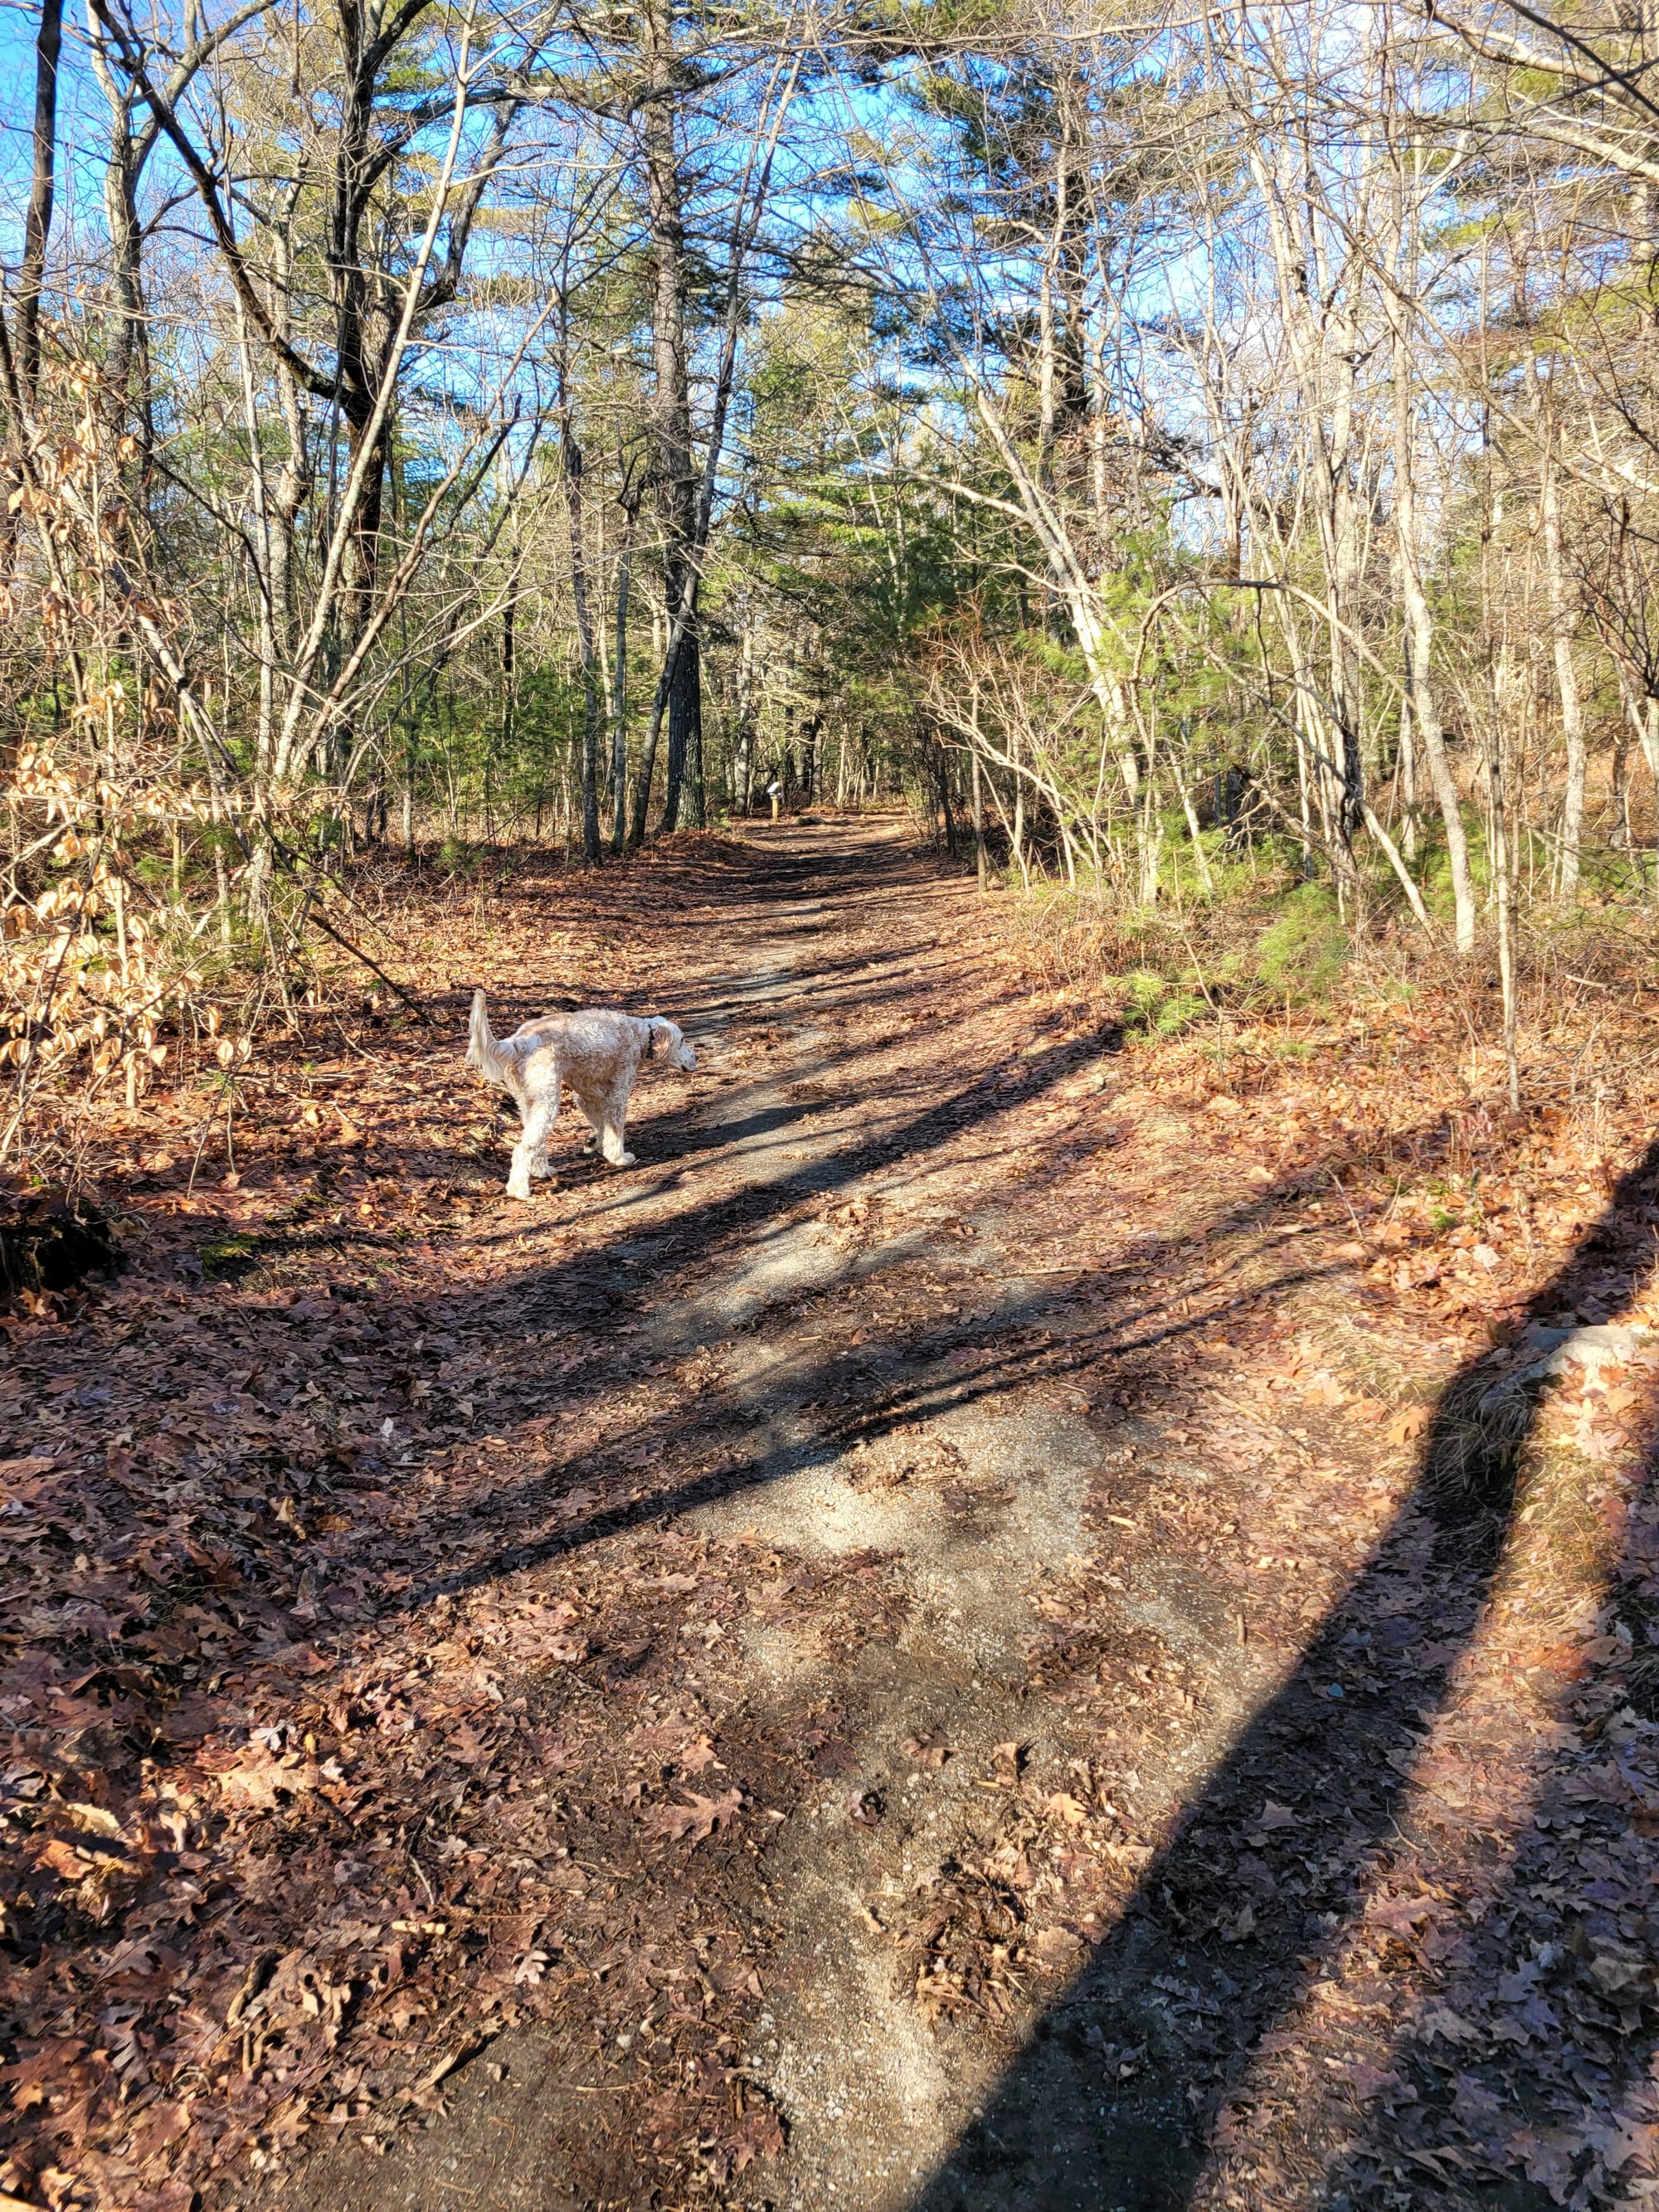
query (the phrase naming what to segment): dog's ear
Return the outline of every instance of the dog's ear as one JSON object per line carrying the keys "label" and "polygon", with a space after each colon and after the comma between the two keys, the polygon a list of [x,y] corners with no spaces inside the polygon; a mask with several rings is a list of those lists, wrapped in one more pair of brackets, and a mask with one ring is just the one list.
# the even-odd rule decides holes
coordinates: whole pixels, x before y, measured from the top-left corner
{"label": "dog's ear", "polygon": [[647,1018],[647,1036],[645,1051],[647,1058],[653,1057],[661,1040],[665,1025],[659,1018]]}

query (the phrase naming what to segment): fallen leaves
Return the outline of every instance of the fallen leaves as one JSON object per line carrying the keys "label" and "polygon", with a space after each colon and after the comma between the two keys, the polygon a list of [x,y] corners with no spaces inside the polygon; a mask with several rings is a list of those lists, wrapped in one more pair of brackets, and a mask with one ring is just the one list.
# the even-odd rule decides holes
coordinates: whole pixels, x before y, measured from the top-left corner
{"label": "fallen leaves", "polygon": [[1025,1761],[1024,1747],[1019,1741],[1011,1740],[993,1746],[994,1774],[990,1778],[997,1787],[1010,1790],[1017,1788]]}
{"label": "fallen leaves", "polygon": [[[1158,2038],[1090,2045],[1103,2083],[1187,2111],[1279,2058],[1295,2094],[1329,2076],[1340,2115],[1369,2100],[1408,2200],[1456,2173],[1624,2174],[1650,2153],[1643,2112],[1505,2137],[1486,2100],[1565,2114],[1583,2085],[1553,2067],[1569,2045],[1607,2069],[1648,2033],[1655,1996],[1646,1862],[1659,1802],[1647,1737],[1619,1720],[1650,1645],[1614,1619],[1659,1596],[1659,1522],[1636,1500],[1604,1607],[1515,1636],[1489,1733],[1451,1745],[1414,1708],[1465,1710],[1485,1662],[1430,1529],[1397,1522],[1405,1467],[1373,1448],[1429,1434],[1433,1393],[1514,1296],[1526,1243],[1495,1178],[1459,1190],[1462,1245],[1407,1170],[1316,1181],[1322,1146],[1378,1139],[1383,1101],[1262,1063],[1264,1097],[1182,1124],[1176,1150],[1123,1105],[1109,1162],[1095,1138],[1031,1160],[1018,1235],[1054,1247],[1056,1303],[991,1354],[1099,1447],[1102,1472],[1072,1559],[1031,1590],[1030,1676],[1030,1742],[986,1743],[950,1700],[904,1712],[891,1776],[851,1652],[898,1627],[908,1596],[902,1545],[845,1559],[714,1542],[678,1511],[674,1486],[746,1468],[753,1428],[719,1427],[732,1356],[660,1358],[645,1271],[621,1282],[606,1238],[546,1205],[520,1243],[495,1239],[499,1158],[474,1170],[452,1146],[497,1144],[434,1046],[407,1125],[362,1071],[303,1127],[316,1188],[264,1189],[278,1143],[259,1129],[237,1187],[199,1182],[191,1217],[174,1216],[195,1143],[149,1160],[179,1187],[145,1195],[185,1261],[216,1238],[248,1283],[127,1285],[68,1334],[20,1328],[23,1456],[0,1464],[0,1524],[23,1581],[2,1632],[9,1832],[32,1953],[6,2123],[41,2177],[130,2142],[146,2170],[111,2201],[155,2203],[345,2135],[376,2150],[427,2113],[487,2021],[540,2021],[565,2056],[584,2035],[580,2070],[641,2190],[700,2202],[785,2148],[781,2121],[733,2061],[752,2027],[772,1903],[747,1876],[775,1832],[809,1844],[803,1799],[830,1814],[822,1835],[875,1877],[844,1912],[927,2020],[1011,2050],[1094,1946],[1133,1924],[1150,1963],[1116,1986],[1158,2010]],[[834,1438],[864,1437],[861,1507],[952,1514],[952,1540],[991,1554],[1015,1493],[849,1362],[808,1411]],[[1224,1802],[1176,1761],[1215,1722],[1217,1686],[1288,1714]],[[939,1322],[939,1295],[893,1268],[880,1316],[802,1309],[802,1343],[876,1350]],[[1576,1400],[1611,1492],[1647,1404],[1631,1364]],[[810,1693],[754,1700],[742,1629],[811,1655]],[[1141,1365],[1107,1327],[1120,1294],[1180,1317],[1176,1334]],[[1149,1625],[1185,1602],[1186,1577],[1216,1608],[1201,1663]],[[1514,1839],[1513,1870],[1482,1888],[1457,1856],[1469,1835]],[[1294,1667],[1340,1603],[1355,1639],[1320,1651],[1316,1711]],[[884,1190],[836,1211],[839,1248],[899,1202]],[[1263,2034],[1257,1998],[1285,1971],[1308,1996]],[[963,1261],[969,1169],[935,1229]],[[1537,1748],[1535,1799],[1488,1741]],[[1192,1235],[1194,1193],[1245,1232]],[[1181,1787],[1206,1825],[1201,1852],[1182,1843]],[[1245,2129],[1270,2191],[1273,2123]],[[1616,1681],[1578,1735],[1559,1715]],[[1333,1755],[1349,1733],[1368,1750],[1357,1774]],[[366,1187],[360,1150],[398,1167]]]}
{"label": "fallen leaves", "polygon": [[1062,1791],[1049,1793],[1044,1802],[1046,1808],[1051,1815],[1066,1826],[1079,1829],[1088,1825],[1091,1818],[1088,1808],[1072,1794]]}
{"label": "fallen leaves", "polygon": [[690,1843],[693,1847],[734,1823],[744,1801],[741,1790],[733,1788],[714,1798],[694,1792],[688,1793],[688,1801],[681,1803],[667,1802],[653,1808],[647,1814],[642,1827],[647,1835]]}
{"label": "fallen leaves", "polygon": [[1421,1436],[1429,1425],[1431,1410],[1424,1405],[1412,1405],[1401,1409],[1389,1423],[1385,1431],[1387,1439],[1390,1443],[1403,1444],[1411,1442]]}
{"label": "fallen leaves", "polygon": [[56,1463],[52,1457],[39,1455],[28,1455],[0,1461],[0,1486],[20,1502],[27,1502],[33,1494],[27,1486],[38,1479],[52,1474]]}
{"label": "fallen leaves", "polygon": [[782,2122],[770,2104],[754,2100],[731,2125],[722,2129],[705,2152],[705,2163],[714,2179],[720,2183],[744,2172],[756,2159],[781,2156],[787,2143]]}
{"label": "fallen leaves", "polygon": [[1268,1798],[1249,1831],[1249,1839],[1252,1845],[1278,1832],[1297,1827],[1301,1825],[1299,1816],[1291,1809]]}
{"label": "fallen leaves", "polygon": [[218,1787],[228,1808],[236,1813],[275,1809],[285,1800],[316,1789],[323,1778],[317,1764],[295,1753],[277,1756],[256,1745],[216,1774]]}

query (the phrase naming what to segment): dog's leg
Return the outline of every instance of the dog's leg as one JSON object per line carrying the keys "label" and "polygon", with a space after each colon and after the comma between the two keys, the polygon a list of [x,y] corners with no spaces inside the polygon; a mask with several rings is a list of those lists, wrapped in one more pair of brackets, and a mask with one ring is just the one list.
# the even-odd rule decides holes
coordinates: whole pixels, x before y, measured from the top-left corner
{"label": "dog's leg", "polygon": [[620,1169],[635,1164],[635,1156],[625,1149],[623,1133],[629,1102],[629,1091],[619,1086],[608,1093],[603,1102],[601,1145],[605,1159],[613,1166]]}
{"label": "dog's leg", "polygon": [[581,1149],[584,1153],[592,1152],[600,1146],[604,1135],[605,1119],[603,1108],[584,1096],[578,1100],[581,1109],[590,1126],[590,1135],[584,1140]]}
{"label": "dog's leg", "polygon": [[523,1131],[514,1154],[507,1194],[511,1198],[526,1201],[531,1198],[530,1180],[532,1174],[544,1176],[549,1172],[546,1156],[547,1138],[557,1109],[558,1099],[556,1085],[551,1092],[532,1093],[525,1103]]}
{"label": "dog's leg", "polygon": [[531,1168],[532,1176],[547,1178],[553,1174],[547,1158],[547,1134],[559,1114],[561,1101],[561,1079],[556,1067],[548,1097],[549,1101],[545,1127]]}

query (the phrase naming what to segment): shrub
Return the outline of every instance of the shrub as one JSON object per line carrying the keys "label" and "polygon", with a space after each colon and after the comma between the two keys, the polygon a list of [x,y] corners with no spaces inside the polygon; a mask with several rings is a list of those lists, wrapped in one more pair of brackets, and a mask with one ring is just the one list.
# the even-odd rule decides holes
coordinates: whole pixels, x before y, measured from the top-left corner
{"label": "shrub", "polygon": [[1206,1012],[1204,1000],[1180,985],[1173,985],[1155,971],[1141,969],[1127,978],[1125,987],[1128,1002],[1124,1017],[1127,1029],[1150,1036],[1172,1037],[1182,1033]]}
{"label": "shrub", "polygon": [[1265,984],[1298,998],[1318,998],[1329,989],[1347,963],[1352,949],[1351,938],[1327,886],[1315,884],[1302,886],[1287,895],[1277,918],[1261,933],[1256,945],[1256,973]]}

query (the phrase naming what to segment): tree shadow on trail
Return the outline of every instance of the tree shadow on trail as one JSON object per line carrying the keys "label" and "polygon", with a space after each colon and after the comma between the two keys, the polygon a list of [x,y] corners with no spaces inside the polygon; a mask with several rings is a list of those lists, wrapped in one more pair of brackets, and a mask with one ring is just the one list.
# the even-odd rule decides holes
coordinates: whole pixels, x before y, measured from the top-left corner
{"label": "tree shadow on trail", "polygon": [[[1070,2207],[1158,2212],[1244,2199],[1206,2186],[1223,2156],[1212,2121],[1266,2059],[1285,2069],[1285,2024],[1335,1960],[1364,1904],[1364,1879],[1406,1812],[1423,1732],[1449,1699],[1451,1671],[1476,1634],[1513,1531],[1517,1468],[1537,1423],[1537,1389],[1490,1395],[1502,1356],[1486,1352],[1465,1364],[1440,1395],[1414,1486],[1370,1564],[1325,1618],[1293,1677],[1256,1715],[1158,1851],[1115,1929],[1042,2019],[976,2121],[914,2201],[917,2212],[1068,2212]],[[1620,1182],[1599,1222],[1528,1306],[1530,1324],[1568,1318],[1588,1288],[1596,1313],[1621,1311],[1651,1274],[1658,1142]],[[1383,2183],[1393,2123],[1379,2116],[1370,2132],[1370,2169],[1307,2179],[1294,2189],[1297,2203],[1548,2205],[1546,2188],[1514,2178],[1470,2189],[1428,2160],[1415,2166],[1405,2196]],[[1587,2082],[1607,2104],[1644,2073],[1653,2039],[1647,2031],[1627,2034],[1620,2061]],[[1247,1838],[1261,1874],[1247,1893],[1239,1888],[1237,1855]],[[1248,1893],[1254,1932],[1223,1944],[1218,1923],[1236,1922]],[[1401,1645],[1427,1632],[1439,1665],[1413,1663]],[[1380,1686],[1370,1698],[1352,1693],[1356,1651]],[[1127,2050],[1144,2069],[1121,2085],[1115,2061]],[[1294,1814],[1294,1820],[1261,1822],[1268,1802]]]}
{"label": "tree shadow on trail", "polygon": [[[860,1436],[1068,1375],[1109,1373],[1125,1410],[1161,1403],[1171,1342],[1310,1279],[1301,1246],[1254,1271],[1282,1206],[1307,1187],[1308,1169],[1123,1249],[1114,1268],[1078,1267],[1079,1285],[1012,1299],[989,1323],[938,1319],[860,1368],[805,1334],[789,1371],[756,1365],[752,1384],[695,1395],[670,1377],[673,1358],[731,1336],[782,1338],[813,1297],[853,1285],[860,1261],[767,1307],[765,1328],[721,1322],[702,1295],[760,1231],[803,1226],[811,1204],[951,1167],[1000,1137],[1005,1108],[1042,1100],[1099,1048],[1086,1041],[1047,1046],[1023,1066],[1018,1086],[957,1065],[886,1094],[824,1158],[735,1183],[697,1172],[671,1212],[638,1222],[645,1237],[688,1255],[672,1269],[629,1276],[624,1250],[607,1242],[507,1261],[529,1223],[514,1212],[482,1218],[466,1243],[492,1263],[480,1280],[446,1265],[400,1291],[240,1308],[234,1292],[181,1296],[205,1325],[172,1372],[179,1387],[241,1389],[263,1359],[292,1377],[294,1429],[260,1421],[245,1445],[234,1395],[200,1412],[201,1457],[159,1439],[157,1465],[229,1501],[210,1548],[157,1554],[166,1601],[201,1599],[216,1634],[211,1674],[165,1716],[164,1741],[182,1758],[214,1736],[242,1744],[250,1719],[322,1698],[322,1684],[400,1680],[416,1636],[476,1591],[493,1619],[537,1593],[526,1570],[786,1476],[809,1454],[839,1457],[852,1430],[840,1412],[856,1394]],[[1404,1615],[1389,1601],[1413,1589],[1437,1638],[1467,1645],[1487,1601],[1514,1515],[1504,1464],[1470,1450],[1469,1407],[1493,1376],[1477,1362],[1444,1394],[1417,1492],[1374,1562],[1323,1626],[1303,1674],[1268,1705],[1204,1789],[1087,1972],[1052,2010],[981,2119],[921,2196],[921,2212],[1097,2206],[1181,2212],[1206,2185],[1207,2111],[1238,2092],[1354,1913],[1360,1865],[1403,1812],[1419,1715],[1448,1700],[1447,1665],[1410,1672],[1385,1641]],[[599,1699],[654,1638],[678,1634],[678,1613],[647,1619],[629,1589],[629,1564],[649,1560],[649,1541],[598,1554],[607,1578],[586,1675],[560,1667],[560,1696]],[[1220,1949],[1208,1933],[1224,1907],[1237,1927],[1237,1849],[1270,1798],[1297,1814],[1256,1847],[1277,1886],[1258,1898],[1255,1936]],[[1654,1154],[1620,1188],[1603,1227],[1531,1304],[1540,1320],[1577,1295],[1578,1274],[1634,1229]],[[928,985],[885,953],[836,979],[853,1009],[927,1018]],[[150,1467],[125,1469],[118,1444],[94,1486],[123,1541],[156,1501]],[[682,1170],[714,1165],[689,1113],[641,1121],[664,1149],[658,1196]],[[84,1687],[111,1655],[105,1614],[89,1613],[65,1677]],[[424,1806],[469,1779],[460,1749],[434,1729]],[[1183,1252],[1196,1261],[1206,1310],[1188,1313],[1158,1270]],[[313,1379],[350,1400],[349,1420],[307,1434]],[[595,1173],[581,1204],[632,1231],[622,1187]],[[279,1460],[308,1528],[301,1548],[258,1490],[276,1494]],[[1120,2095],[1106,2085],[1105,2045],[1143,2051],[1147,2069]],[[1352,1695],[1350,1638],[1373,1639],[1368,1665],[1388,1686],[1372,1702]],[[1648,1255],[1614,1251],[1605,1300],[1625,1303]],[[740,1139],[753,1098],[721,1100],[712,1152]],[[369,1232],[337,1221],[303,1232],[335,1246]],[[762,914],[793,865],[782,863],[750,896]],[[1103,1312],[1055,1318],[1074,1293],[1104,1301]],[[139,1741],[136,1701],[104,1719]],[[1342,1672],[1352,1691],[1340,1704],[1316,1693]],[[602,1433],[586,1414],[613,1399],[618,1410]],[[791,983],[804,997],[822,968],[805,966]],[[590,1988],[570,2008],[584,2021],[598,2000]],[[411,1843],[408,1881],[430,1886]],[[444,1878],[465,1895],[465,1859]]]}
{"label": "tree shadow on trail", "polygon": [[[438,1596],[455,1598],[599,1540],[766,1486],[805,1465],[836,1459],[854,1433],[867,1442],[890,1428],[1003,1395],[1025,1383],[1112,1372],[1119,1395],[1137,1401],[1172,1346],[1265,1300],[1283,1300],[1326,1271],[1294,1261],[1265,1280],[1227,1281],[1303,1179],[1249,1193],[1204,1221],[1200,1273],[1188,1290],[1214,1294],[1176,1316],[1162,1288],[1147,1294],[1146,1277],[1194,1243],[1186,1222],[1105,1267],[1078,1265],[1079,1285],[1104,1311],[1054,1331],[1055,1311],[1068,1294],[1032,1282],[978,1320],[943,1317],[923,1334],[867,1352],[860,1368],[781,1361],[769,1367],[760,1395],[717,1393],[690,1407],[668,1399],[638,1424],[612,1429],[611,1457],[672,1442],[671,1465],[659,1478],[635,1477],[617,1497],[602,1467],[561,1455],[529,1477],[484,1486],[427,1517],[404,1558],[385,1537],[375,1547],[382,1565],[404,1571],[404,1589],[380,1614],[416,1611]],[[696,1252],[698,1277],[716,1272],[726,1252],[747,1249],[757,1227],[787,1224],[805,1196],[859,1187],[902,1162],[913,1167],[1004,1109],[1006,1097],[978,1079],[860,1133],[860,1139],[805,1168],[701,1200],[659,1224],[662,1243]],[[580,1307],[591,1327],[634,1310],[636,1297],[673,1316],[671,1335],[696,1311],[692,1285],[677,1296],[660,1281],[620,1280],[614,1256],[591,1250],[520,1269],[483,1298],[448,1296],[421,1310],[421,1327],[469,1326],[499,1313],[507,1344]],[[599,1335],[560,1376],[562,1403],[615,1390],[614,1350]],[[512,1444],[522,1415],[545,1413],[548,1381],[542,1372],[516,1389],[499,1376],[491,1395],[497,1443]],[[1081,1062],[1090,1047],[1056,1046],[1028,1066],[1024,1096],[1041,1096]],[[866,1280],[885,1265],[880,1246],[800,1291],[805,1300]],[[824,1414],[824,1398],[858,1380],[858,1410],[851,1423]],[[792,1301],[768,1304],[769,1337],[787,1339]],[[716,1342],[742,1330],[710,1313],[707,1334]],[[356,1530],[337,1540],[340,1554],[362,1564]],[[789,1436],[791,1419],[811,1413],[811,1439]]]}

